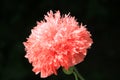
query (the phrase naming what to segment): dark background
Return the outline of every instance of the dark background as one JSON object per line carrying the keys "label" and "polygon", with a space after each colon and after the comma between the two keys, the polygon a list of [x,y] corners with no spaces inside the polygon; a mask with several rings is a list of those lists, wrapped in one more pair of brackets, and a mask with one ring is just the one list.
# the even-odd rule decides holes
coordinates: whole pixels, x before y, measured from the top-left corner
{"label": "dark background", "polygon": [[[119,6],[120,8],[118,1],[114,0],[62,0],[0,0],[0,80],[40,80],[42,79],[38,76],[40,75],[35,75],[32,71],[32,66],[28,62],[28,60],[24,58],[25,53],[23,43],[21,42],[26,41],[26,39],[30,33],[32,28],[36,25],[36,21],[39,21],[43,19],[45,14],[50,10],[60,10],[62,14],[66,14],[70,12],[72,16],[75,16],[78,22],[82,22],[84,24],[88,25],[87,27],[90,32],[91,32],[94,43],[91,48],[91,49],[88,50],[88,54],[83,62],[77,65],[76,66],[79,72],[83,75],[86,80],[120,80],[120,69],[119,71],[120,65],[119,59],[120,57],[120,42],[119,44],[120,38],[119,34],[120,28],[119,22],[120,20],[120,11]],[[68,76],[63,74],[60,68],[58,71],[58,76],[53,75],[47,78],[43,79],[44,80],[75,80],[73,75]]]}

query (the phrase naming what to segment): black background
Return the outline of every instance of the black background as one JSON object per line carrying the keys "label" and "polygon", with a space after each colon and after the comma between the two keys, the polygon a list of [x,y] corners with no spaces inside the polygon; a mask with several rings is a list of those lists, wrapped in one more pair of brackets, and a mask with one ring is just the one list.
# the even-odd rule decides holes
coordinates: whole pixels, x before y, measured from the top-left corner
{"label": "black background", "polygon": [[[86,80],[120,80],[120,75],[119,77],[120,72],[119,67],[120,69],[120,64],[119,60],[120,56],[120,41],[119,30],[120,24],[119,26],[120,16],[120,11],[119,6],[120,8],[118,1],[114,0],[61,0],[0,0],[0,80],[40,80],[42,79],[38,76],[40,75],[35,75],[32,71],[32,66],[28,62],[28,60],[24,58],[25,53],[23,43],[29,35],[31,31],[32,28],[36,25],[36,21],[39,21],[43,19],[45,14],[50,10],[57,11],[55,10],[60,10],[62,14],[66,14],[70,12],[72,16],[75,16],[78,22],[82,23],[87,25],[88,30],[91,32],[94,43],[91,48],[91,49],[88,50],[88,54],[83,62],[77,65],[76,66],[79,72],[83,75]],[[56,76],[52,75],[49,77],[42,80],[75,80],[73,75],[64,75],[64,72],[63,74],[60,68],[58,71],[58,75]]]}

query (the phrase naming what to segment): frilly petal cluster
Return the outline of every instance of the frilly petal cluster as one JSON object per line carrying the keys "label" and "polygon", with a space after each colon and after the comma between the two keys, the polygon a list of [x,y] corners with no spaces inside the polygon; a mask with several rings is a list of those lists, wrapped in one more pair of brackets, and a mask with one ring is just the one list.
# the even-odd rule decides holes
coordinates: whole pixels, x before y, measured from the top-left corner
{"label": "frilly petal cluster", "polygon": [[69,13],[67,16],[66,14],[62,16],[60,15],[60,11],[57,11],[54,13],[51,11],[46,14],[45,17],[46,18],[42,21],[36,23],[38,24],[31,30],[31,33],[29,37],[26,42],[23,43],[25,47],[26,53],[25,57],[29,60],[30,64],[31,62],[33,67],[33,72],[37,73],[36,74],[40,73],[41,74],[41,78],[45,78],[53,74],[56,74],[57,76],[57,69],[59,69],[61,67],[65,68],[66,70],[70,67],[75,65],[83,61],[86,55],[88,47],[89,49],[90,47],[93,42],[91,38],[91,34],[87,31],[86,27],[81,24],[80,26],[75,19],[75,18],[70,16]]}

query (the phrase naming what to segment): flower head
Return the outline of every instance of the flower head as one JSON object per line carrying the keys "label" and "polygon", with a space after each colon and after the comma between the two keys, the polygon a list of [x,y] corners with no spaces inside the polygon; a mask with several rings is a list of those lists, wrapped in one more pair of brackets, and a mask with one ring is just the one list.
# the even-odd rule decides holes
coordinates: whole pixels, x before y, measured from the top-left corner
{"label": "flower head", "polygon": [[44,78],[49,76],[52,74],[57,74],[57,69],[61,67],[65,68],[66,70],[70,67],[75,65],[83,61],[85,56],[86,56],[87,50],[91,45],[92,43],[92,39],[90,38],[91,34],[87,30],[82,24],[80,26],[78,23],[75,19],[76,18],[72,17],[68,14],[69,15],[60,16],[60,12],[58,10],[55,14],[51,11],[46,14],[45,16],[45,20],[41,21],[42,22],[37,22],[37,26],[36,26],[32,29],[31,34],[27,40],[28,41],[24,42],[25,49],[27,53],[24,57],[28,58],[29,62],[32,63],[33,68],[33,72],[37,73],[35,74],[41,73],[41,77]]}

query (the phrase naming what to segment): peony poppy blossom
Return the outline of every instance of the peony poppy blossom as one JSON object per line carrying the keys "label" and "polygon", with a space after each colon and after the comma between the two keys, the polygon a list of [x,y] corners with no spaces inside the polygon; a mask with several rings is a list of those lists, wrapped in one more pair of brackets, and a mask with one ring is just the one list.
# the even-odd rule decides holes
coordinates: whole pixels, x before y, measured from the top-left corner
{"label": "peony poppy blossom", "polygon": [[41,74],[41,78],[45,78],[53,74],[57,75],[57,69],[61,67],[65,68],[67,70],[71,67],[83,61],[86,55],[88,47],[89,49],[90,47],[93,42],[91,38],[91,35],[84,25],[79,25],[79,24],[75,19],[75,18],[70,16],[69,13],[67,16],[66,14],[62,16],[60,15],[60,11],[56,11],[56,13],[54,13],[51,11],[46,14],[45,17],[46,18],[42,21],[36,23],[38,24],[31,30],[31,33],[29,37],[26,42],[23,42],[24,46],[25,46],[26,54],[25,56],[33,66],[33,72],[37,73],[36,74],[40,73]]}

